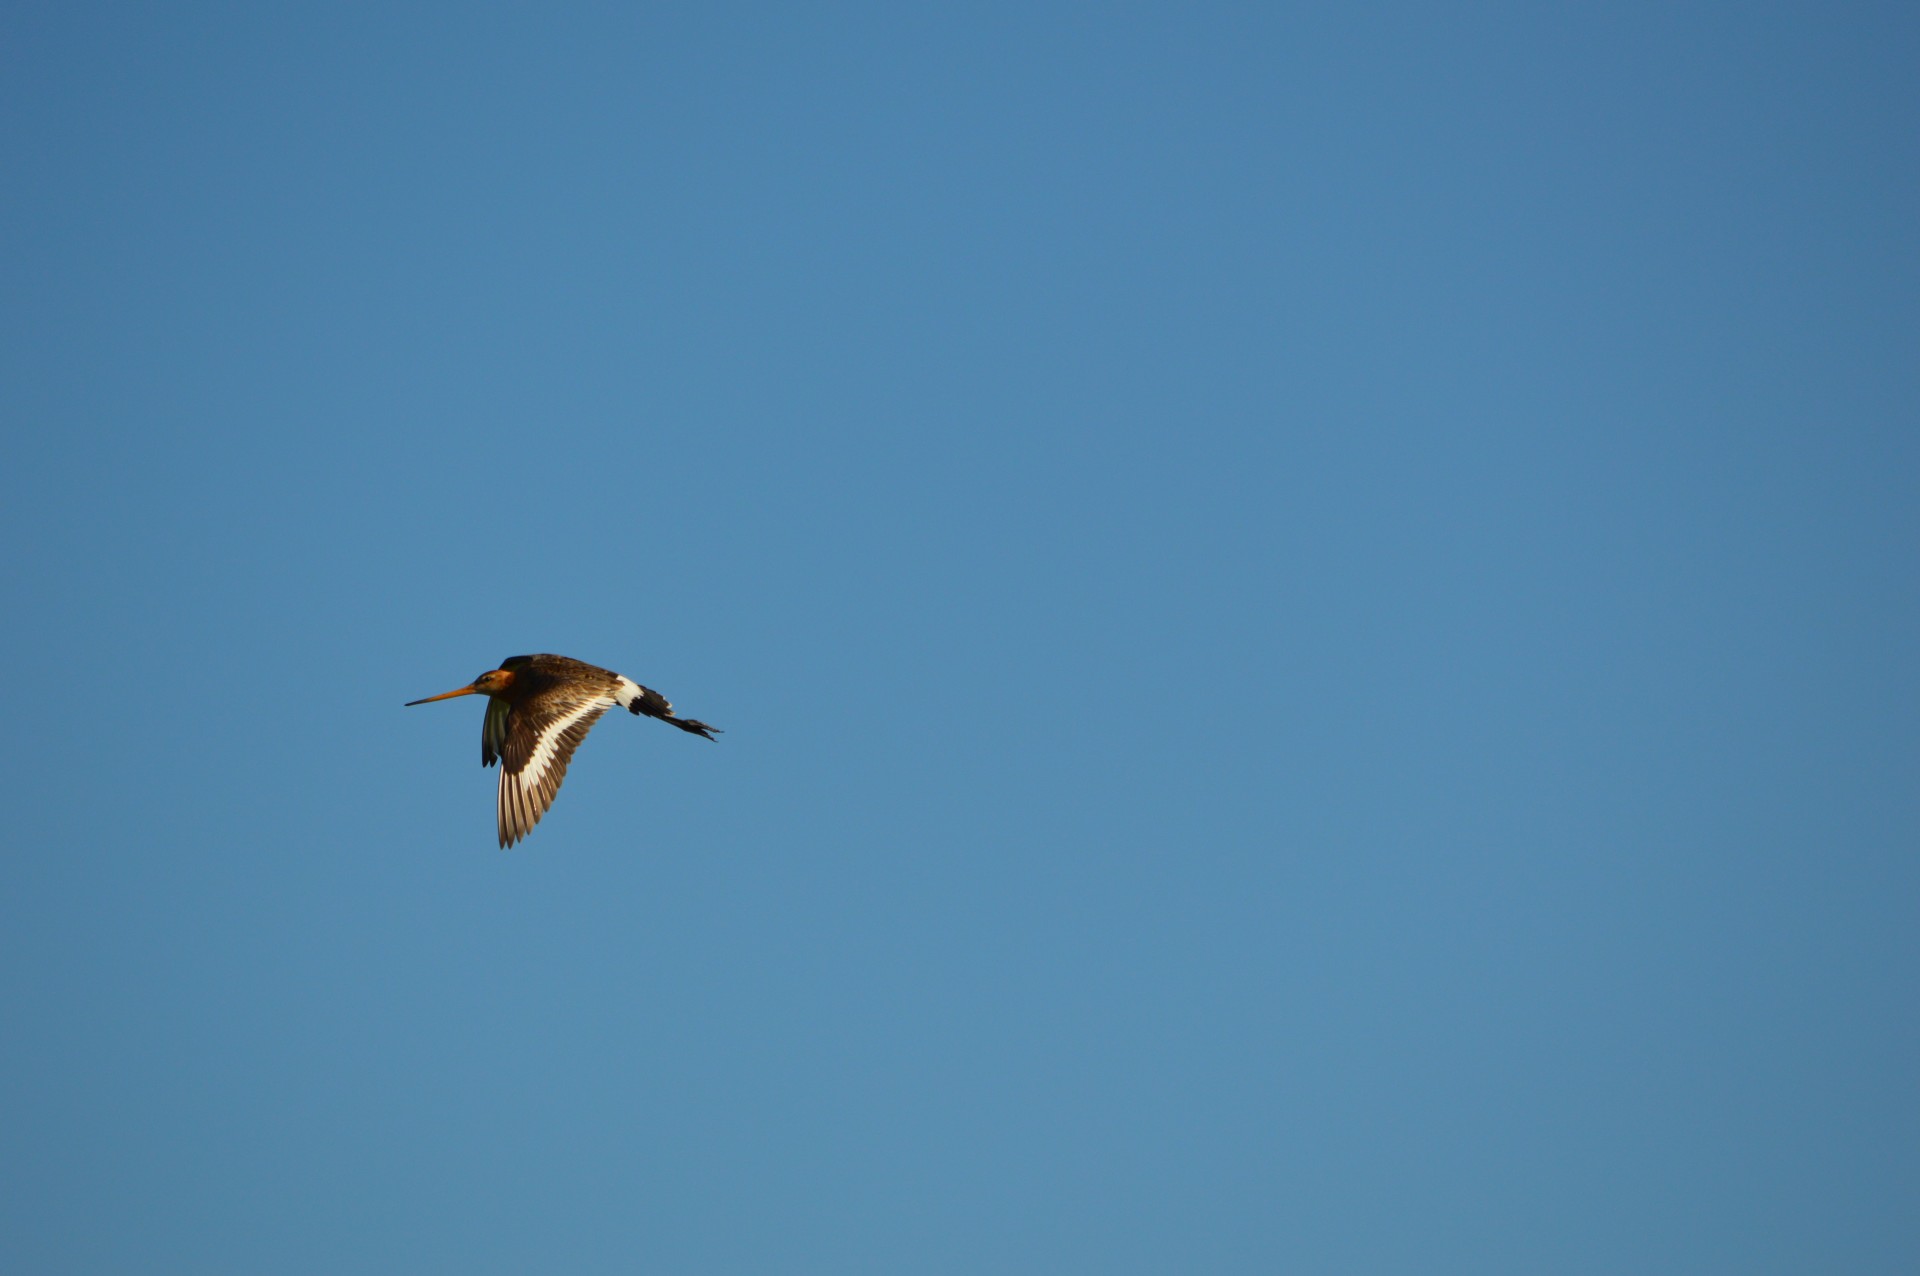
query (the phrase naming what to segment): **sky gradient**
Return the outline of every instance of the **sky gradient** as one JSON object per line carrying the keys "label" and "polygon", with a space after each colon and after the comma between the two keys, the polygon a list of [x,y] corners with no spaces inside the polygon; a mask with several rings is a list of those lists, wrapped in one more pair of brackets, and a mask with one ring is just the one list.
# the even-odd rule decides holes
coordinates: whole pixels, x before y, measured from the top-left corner
{"label": "sky gradient", "polygon": [[[115,6],[15,6],[0,23],[0,412],[0,627],[11,672],[0,994],[0,1270],[26,1273],[1787,1273],[1920,1271],[1920,714],[1920,14],[1909,5],[1007,5]],[[475,701],[400,708],[535,650],[614,667],[727,732],[714,745],[623,714],[601,722],[530,840],[498,852]]]}

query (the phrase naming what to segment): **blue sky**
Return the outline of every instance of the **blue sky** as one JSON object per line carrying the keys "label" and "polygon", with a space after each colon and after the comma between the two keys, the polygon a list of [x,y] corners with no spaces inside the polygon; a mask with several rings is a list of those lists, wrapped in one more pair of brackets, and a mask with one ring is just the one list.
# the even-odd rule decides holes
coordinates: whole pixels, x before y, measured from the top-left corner
{"label": "blue sky", "polygon": [[[1920,1264],[1917,551],[1920,546],[1920,20],[1909,6],[1672,5],[270,6],[14,6],[4,31],[0,524],[13,786],[0,931],[0,1267],[16,1272],[1908,1272]],[[475,703],[400,708],[529,650],[613,666],[727,730],[716,745],[621,715],[598,727],[530,841],[498,852]]]}

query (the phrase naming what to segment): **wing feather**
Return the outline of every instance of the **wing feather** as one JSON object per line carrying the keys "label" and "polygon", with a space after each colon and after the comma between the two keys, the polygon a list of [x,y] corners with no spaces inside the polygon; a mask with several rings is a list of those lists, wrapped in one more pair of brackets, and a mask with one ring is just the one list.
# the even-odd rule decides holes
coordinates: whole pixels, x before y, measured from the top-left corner
{"label": "wing feather", "polygon": [[483,766],[491,766],[498,760],[504,751],[507,734],[507,724],[512,706],[505,700],[489,698],[483,725]]}
{"label": "wing feather", "polygon": [[[557,685],[512,706],[501,725],[498,753],[501,763],[498,797],[498,833],[502,849],[525,837],[553,804],[574,751],[603,713],[617,701],[605,692],[573,686]],[[492,741],[493,720],[489,714],[489,735],[483,746]]]}

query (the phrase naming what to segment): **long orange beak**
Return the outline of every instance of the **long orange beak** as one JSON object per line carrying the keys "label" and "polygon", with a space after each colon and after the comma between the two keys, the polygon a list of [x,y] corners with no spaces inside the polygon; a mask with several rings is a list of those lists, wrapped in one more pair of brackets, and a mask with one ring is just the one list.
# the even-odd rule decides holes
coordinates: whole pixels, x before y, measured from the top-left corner
{"label": "long orange beak", "polygon": [[407,703],[402,707],[410,707],[417,705],[470,694],[477,694],[478,690],[475,686],[470,685],[438,695]]}

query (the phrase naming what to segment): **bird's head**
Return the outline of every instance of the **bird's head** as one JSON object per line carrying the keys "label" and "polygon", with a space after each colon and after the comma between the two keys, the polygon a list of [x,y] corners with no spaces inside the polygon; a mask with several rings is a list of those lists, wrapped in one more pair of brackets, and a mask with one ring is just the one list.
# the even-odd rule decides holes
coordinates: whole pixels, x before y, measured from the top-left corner
{"label": "bird's head", "polygon": [[502,694],[511,686],[515,675],[511,670],[502,668],[491,670],[479,676],[472,685],[473,689],[481,694],[492,695]]}
{"label": "bird's head", "polygon": [[438,695],[407,703],[407,707],[470,694],[482,694],[490,696],[504,695],[513,682],[514,673],[507,669],[494,669],[482,674],[469,685]]}

